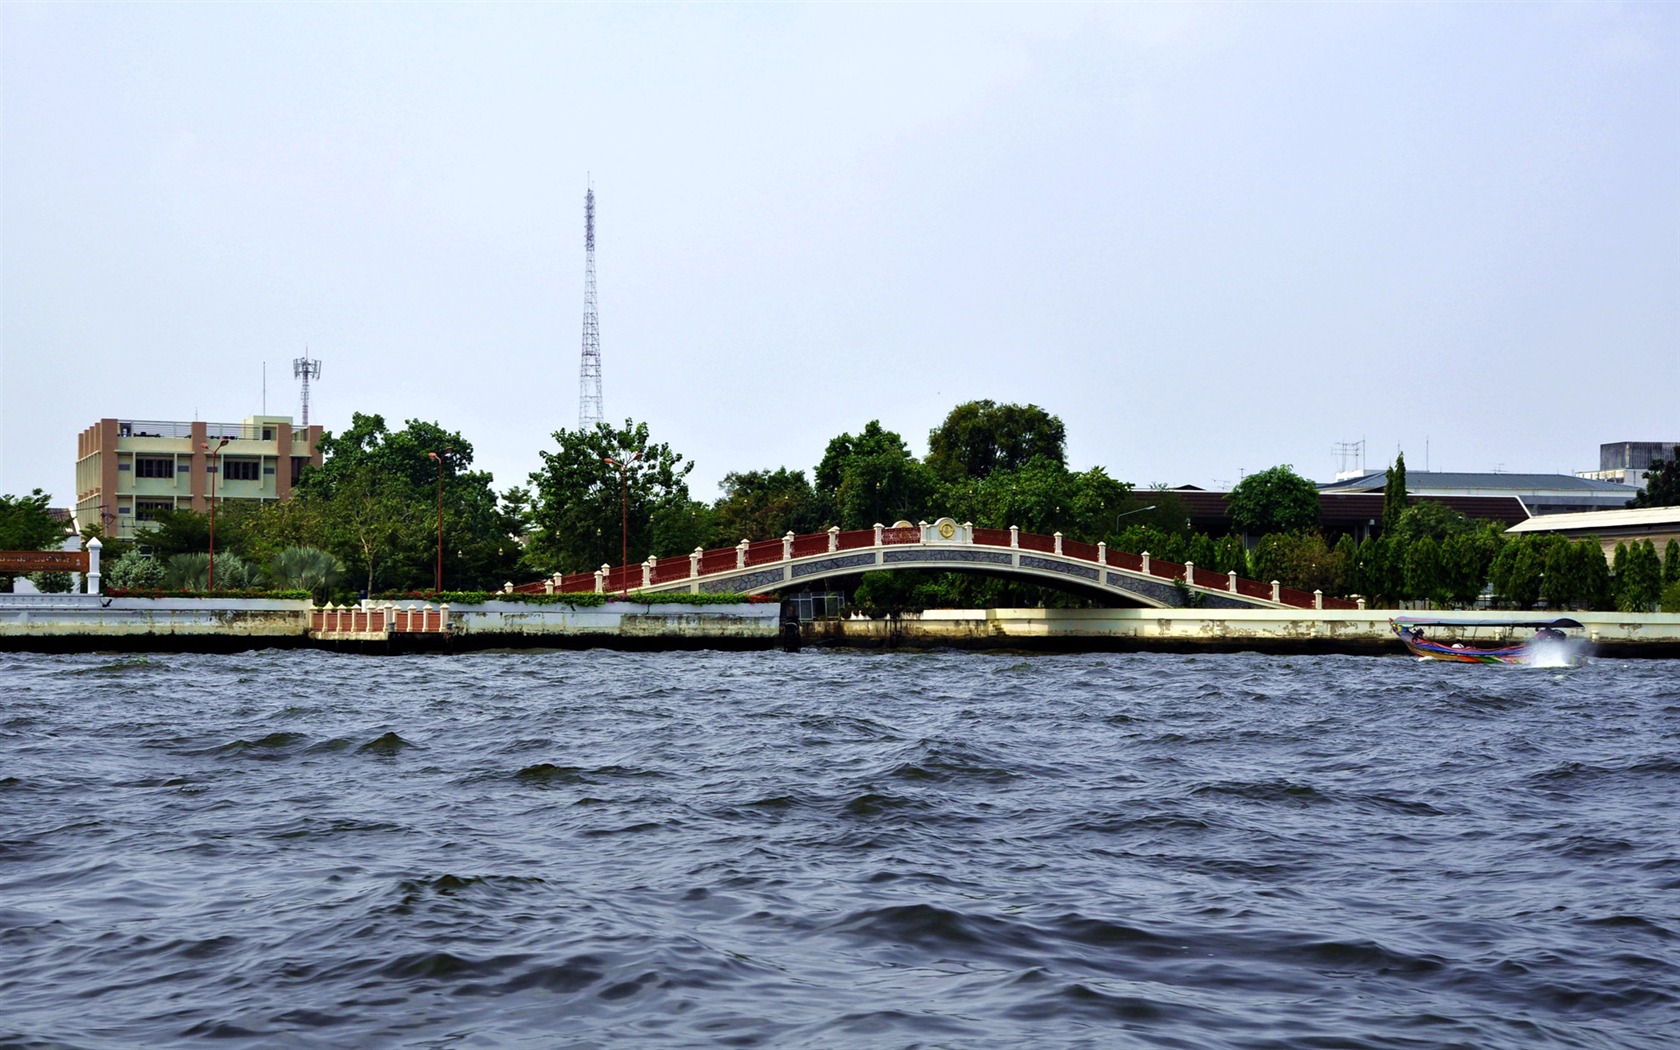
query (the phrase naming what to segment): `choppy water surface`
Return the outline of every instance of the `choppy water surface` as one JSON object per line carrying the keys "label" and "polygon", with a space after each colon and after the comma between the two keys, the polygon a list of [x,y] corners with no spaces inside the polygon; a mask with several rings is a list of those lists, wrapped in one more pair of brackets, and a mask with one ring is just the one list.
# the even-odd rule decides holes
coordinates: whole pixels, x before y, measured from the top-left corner
{"label": "choppy water surface", "polygon": [[1126,655],[505,653],[390,659],[263,651],[239,656],[0,656],[0,1045],[32,1047],[166,1047],[216,1037],[222,1046],[1319,1047],[1635,1047],[1680,1042],[1680,666],[1603,660],[1576,671],[1421,664],[1408,659]]}

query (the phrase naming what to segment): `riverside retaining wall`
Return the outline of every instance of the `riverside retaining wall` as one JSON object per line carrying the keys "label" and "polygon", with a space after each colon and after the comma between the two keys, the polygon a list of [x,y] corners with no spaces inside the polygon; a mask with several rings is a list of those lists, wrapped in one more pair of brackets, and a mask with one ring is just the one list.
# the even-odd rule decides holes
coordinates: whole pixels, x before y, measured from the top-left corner
{"label": "riverside retaining wall", "polygon": [[[1092,609],[994,609],[990,610],[932,610],[891,619],[843,619],[806,623],[803,638],[809,644],[867,647],[943,647],[1099,651],[1253,651],[1279,653],[1403,654],[1404,650],[1389,628],[1391,616],[1496,617],[1544,622],[1560,613],[1428,613],[1393,610],[1322,611],[1298,610]],[[1581,633],[1599,656],[1680,657],[1680,615],[1657,613],[1563,613],[1585,625]],[[1432,627],[1430,636],[1441,640],[1489,643],[1495,639],[1522,640],[1534,634],[1531,628],[1467,631]]]}

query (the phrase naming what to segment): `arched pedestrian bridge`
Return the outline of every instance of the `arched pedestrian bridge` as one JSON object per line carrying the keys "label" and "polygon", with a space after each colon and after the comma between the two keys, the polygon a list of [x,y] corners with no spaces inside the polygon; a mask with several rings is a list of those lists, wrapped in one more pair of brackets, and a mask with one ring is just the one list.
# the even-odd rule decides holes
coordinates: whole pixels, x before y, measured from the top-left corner
{"label": "arched pedestrian bridge", "polygon": [[1123,604],[1157,607],[1354,609],[1357,603],[1259,582],[1135,554],[1108,551],[1106,546],[1006,529],[984,529],[942,518],[936,522],[844,531],[834,528],[822,533],[755,542],[744,540],[737,546],[618,567],[604,566],[592,573],[561,575],[513,588],[522,593],[619,593],[623,591],[757,594],[810,586],[826,579],[872,571],[923,569],[970,572],[1056,586],[1107,597]]}

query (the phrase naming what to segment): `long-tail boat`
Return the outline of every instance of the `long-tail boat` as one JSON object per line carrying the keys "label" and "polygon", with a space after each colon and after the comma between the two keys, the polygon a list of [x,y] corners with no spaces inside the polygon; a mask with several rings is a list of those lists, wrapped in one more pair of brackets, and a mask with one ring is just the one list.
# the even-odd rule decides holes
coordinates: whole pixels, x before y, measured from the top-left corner
{"label": "long-tail boat", "polygon": [[[1391,628],[1411,653],[1419,658],[1455,662],[1576,667],[1585,662],[1584,642],[1563,632],[1584,627],[1579,621],[1569,618],[1535,619],[1488,619],[1397,617],[1390,619]],[[1474,632],[1482,629],[1498,629],[1503,637],[1498,644],[1477,643]],[[1507,640],[1512,630],[1534,630],[1533,636],[1514,641]],[[1431,637],[1430,631],[1442,631],[1441,635]]]}

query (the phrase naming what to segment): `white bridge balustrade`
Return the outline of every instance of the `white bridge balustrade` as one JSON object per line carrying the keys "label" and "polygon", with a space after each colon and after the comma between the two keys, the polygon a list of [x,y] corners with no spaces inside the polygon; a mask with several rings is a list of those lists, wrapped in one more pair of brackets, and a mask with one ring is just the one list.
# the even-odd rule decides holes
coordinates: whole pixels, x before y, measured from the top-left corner
{"label": "white bridge balustrade", "polygon": [[697,548],[686,557],[654,558],[628,566],[603,565],[593,572],[555,576],[513,588],[521,593],[594,593],[603,594],[680,592],[758,594],[806,586],[825,579],[871,571],[926,569],[968,572],[1033,581],[1106,595],[1122,603],[1154,607],[1353,609],[1356,603],[1243,579],[1233,571],[1221,573],[1152,558],[1148,552],[1133,554],[1072,540],[1058,532],[1047,536],[1024,532],[1017,526],[990,530],[944,517],[933,522],[881,524],[862,530],[829,529],[820,533],[758,541],[743,539],[736,546],[708,551]]}

